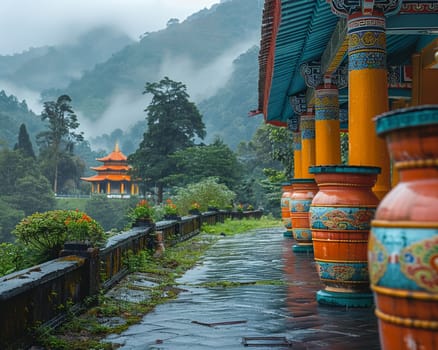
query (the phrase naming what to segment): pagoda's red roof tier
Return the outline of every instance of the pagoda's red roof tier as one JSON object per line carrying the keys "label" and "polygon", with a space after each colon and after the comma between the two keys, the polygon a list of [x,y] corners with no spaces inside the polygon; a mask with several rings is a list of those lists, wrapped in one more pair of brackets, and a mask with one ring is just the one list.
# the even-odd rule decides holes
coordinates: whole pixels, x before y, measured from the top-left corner
{"label": "pagoda's red roof tier", "polygon": [[84,178],[82,178],[80,179],[86,181],[91,182],[98,182],[107,180],[112,181],[130,181],[131,179],[132,178],[128,175],[115,175],[110,174],[106,175],[97,175],[90,177]]}
{"label": "pagoda's red roof tier", "polygon": [[110,170],[117,171],[128,171],[131,167],[127,165],[117,165],[106,164],[96,167],[91,167],[92,170],[99,171],[106,171]]}
{"label": "pagoda's red roof tier", "polygon": [[111,161],[127,161],[127,157],[120,151],[118,144],[116,144],[115,149],[108,155],[102,158],[99,158],[96,160],[104,162]]}

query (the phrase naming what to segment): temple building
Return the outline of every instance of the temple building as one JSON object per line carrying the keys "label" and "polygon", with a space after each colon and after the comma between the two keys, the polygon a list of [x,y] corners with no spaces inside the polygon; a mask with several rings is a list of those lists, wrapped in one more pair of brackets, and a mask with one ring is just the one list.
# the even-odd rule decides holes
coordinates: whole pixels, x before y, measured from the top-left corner
{"label": "temple building", "polygon": [[128,198],[132,195],[138,195],[139,190],[137,184],[131,181],[131,176],[127,174],[131,167],[128,165],[127,158],[120,150],[118,144],[116,143],[114,150],[108,155],[102,158],[96,159],[104,164],[97,167],[91,167],[91,169],[97,171],[97,174],[91,177],[81,178],[84,181],[90,182],[92,186],[91,189],[91,193],[102,194],[107,194],[107,197],[112,198]]}

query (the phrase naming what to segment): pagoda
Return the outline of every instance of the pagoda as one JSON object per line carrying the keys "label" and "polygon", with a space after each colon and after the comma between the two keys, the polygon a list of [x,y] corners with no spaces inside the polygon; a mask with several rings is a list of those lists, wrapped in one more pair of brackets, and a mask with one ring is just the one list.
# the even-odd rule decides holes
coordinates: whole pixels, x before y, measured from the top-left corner
{"label": "pagoda", "polygon": [[116,143],[113,151],[108,155],[102,158],[95,159],[103,163],[104,164],[97,167],[91,167],[91,169],[97,171],[97,174],[91,177],[82,178],[80,179],[91,183],[91,193],[103,194],[107,194],[107,197],[112,198],[128,198],[132,195],[138,195],[138,185],[131,181],[131,176],[127,174],[131,167],[128,165],[127,158],[119,149],[118,143]]}

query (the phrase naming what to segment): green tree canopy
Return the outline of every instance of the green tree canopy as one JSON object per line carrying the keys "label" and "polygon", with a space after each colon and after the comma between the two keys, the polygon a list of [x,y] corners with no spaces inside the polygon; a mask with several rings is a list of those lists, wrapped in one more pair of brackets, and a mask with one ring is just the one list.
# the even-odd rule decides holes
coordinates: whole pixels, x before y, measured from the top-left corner
{"label": "green tree canopy", "polygon": [[53,186],[53,191],[57,194],[58,187],[59,163],[65,154],[72,155],[75,142],[83,141],[83,133],[74,131],[79,127],[79,123],[71,105],[71,98],[67,95],[60,95],[56,101],[52,101],[44,102],[44,108],[41,115],[41,119],[48,122],[48,129],[42,132],[37,135],[37,142],[40,147],[40,157],[44,158],[46,162],[46,169],[51,169],[51,176],[49,176]]}
{"label": "green tree canopy", "polygon": [[258,206],[262,206],[266,211],[270,211],[277,216],[280,216],[279,204],[281,193],[281,182],[282,182],[292,177],[293,169],[293,157],[292,138],[289,131],[285,128],[280,128],[264,124],[258,128],[251,141],[239,144],[237,153],[240,161],[244,164],[246,176],[240,187],[236,191],[239,198],[244,202],[253,203]]}
{"label": "green tree canopy", "polygon": [[224,183],[228,187],[232,189],[235,187],[241,178],[242,172],[242,167],[233,151],[218,138],[212,144],[208,145],[199,145],[191,147],[175,152],[171,157],[176,160],[176,165],[177,173],[168,177],[179,186],[183,186],[190,183],[194,183],[198,182],[202,179],[209,177],[217,177],[220,183]]}
{"label": "green tree canopy", "polygon": [[194,145],[196,139],[203,139],[205,135],[205,128],[202,117],[194,103],[189,101],[189,96],[183,83],[173,81],[166,77],[160,81],[153,83],[147,82],[143,94],[152,94],[152,101],[146,109],[147,115],[147,130],[144,134],[143,139],[135,153],[128,158],[133,167],[133,176],[141,179],[143,192],[150,184],[158,186],[158,202],[162,202],[162,192],[168,176],[174,173],[175,167],[175,160],[169,156],[173,153]]}
{"label": "green tree canopy", "polygon": [[2,180],[0,183],[0,200],[8,210],[6,211],[2,209],[2,215],[0,235],[5,240],[12,240],[10,233],[12,229],[24,215],[29,215],[37,211],[45,211],[53,208],[55,203],[55,199],[48,180],[41,174],[38,164],[33,158],[25,157],[20,150],[13,151],[5,148],[0,151],[0,177]]}

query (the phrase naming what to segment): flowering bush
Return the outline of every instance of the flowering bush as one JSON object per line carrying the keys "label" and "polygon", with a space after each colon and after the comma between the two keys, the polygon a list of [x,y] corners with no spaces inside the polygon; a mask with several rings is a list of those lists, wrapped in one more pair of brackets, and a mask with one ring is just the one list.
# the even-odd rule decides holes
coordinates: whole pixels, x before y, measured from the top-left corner
{"label": "flowering bush", "polygon": [[190,210],[200,210],[200,204],[197,202],[193,202],[190,206]]}
{"label": "flowering bush", "polygon": [[149,204],[147,200],[142,200],[134,207],[129,210],[127,215],[131,220],[133,222],[137,220],[152,220],[153,218],[154,212],[154,208]]}
{"label": "flowering bush", "polygon": [[236,206],[236,210],[239,212],[243,212],[244,209],[242,204],[239,204]]}
{"label": "flowering bush", "polygon": [[17,237],[19,242],[35,250],[42,260],[56,258],[66,241],[87,241],[93,245],[99,245],[103,243],[105,239],[105,235],[101,225],[84,213],[79,211],[67,210],[55,210],[42,213],[35,213],[23,219],[15,228],[12,233]]}
{"label": "flowering bush", "polygon": [[67,234],[67,239],[70,241],[74,241],[95,243],[102,239],[103,233],[103,229],[98,223],[85,213],[77,211],[69,211],[65,223]]}
{"label": "flowering bush", "polygon": [[176,204],[174,204],[170,198],[166,200],[166,204],[164,206],[164,214],[167,215],[177,215],[177,208]]}

